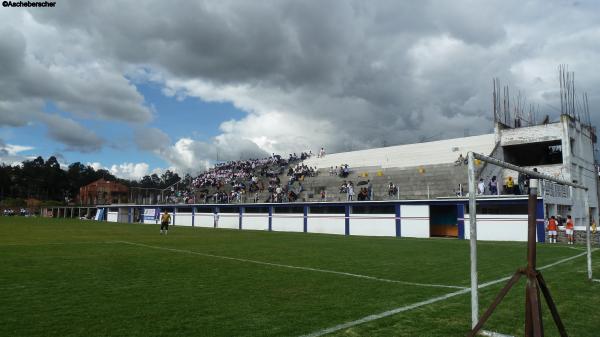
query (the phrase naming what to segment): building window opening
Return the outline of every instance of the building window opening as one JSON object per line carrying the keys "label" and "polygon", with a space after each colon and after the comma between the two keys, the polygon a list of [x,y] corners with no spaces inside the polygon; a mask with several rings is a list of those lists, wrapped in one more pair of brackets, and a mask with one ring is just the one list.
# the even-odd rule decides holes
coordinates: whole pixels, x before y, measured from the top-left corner
{"label": "building window opening", "polygon": [[563,164],[562,155],[562,147],[560,139],[555,141],[503,146],[505,161],[518,166],[528,166],[561,164]]}

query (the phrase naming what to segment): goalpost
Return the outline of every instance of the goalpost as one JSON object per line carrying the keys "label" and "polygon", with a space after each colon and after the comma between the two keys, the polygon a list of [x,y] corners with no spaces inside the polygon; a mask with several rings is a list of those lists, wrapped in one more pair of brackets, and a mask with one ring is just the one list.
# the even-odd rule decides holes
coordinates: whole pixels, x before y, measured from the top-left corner
{"label": "goalpost", "polygon": [[[469,151],[468,158],[469,219],[470,223],[470,248],[471,270],[471,307],[472,329],[469,336],[475,336],[480,330],[495,308],[521,276],[527,277],[525,332],[527,336],[543,336],[543,331],[541,319],[541,300],[538,295],[541,289],[561,336],[566,337],[567,335],[545,282],[540,272],[536,270],[536,208],[538,188],[538,179],[547,180],[575,188],[582,193],[584,201],[584,220],[586,224],[587,265],[588,279],[592,281],[591,245],[589,203],[587,196],[583,194],[589,189],[585,186],[513,165],[497,159]],[[475,173],[475,159],[528,175],[530,179],[530,184],[528,222],[528,266],[518,270],[498,295],[490,307],[480,319],[479,314],[477,259],[476,180]]]}

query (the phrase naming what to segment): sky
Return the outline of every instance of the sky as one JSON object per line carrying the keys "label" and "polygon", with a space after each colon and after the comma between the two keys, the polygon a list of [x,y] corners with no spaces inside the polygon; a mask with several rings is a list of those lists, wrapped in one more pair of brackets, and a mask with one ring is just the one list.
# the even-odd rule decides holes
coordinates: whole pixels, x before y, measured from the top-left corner
{"label": "sky", "polygon": [[600,1],[478,1],[474,0],[430,1],[295,0],[291,1],[77,1],[57,0],[54,8],[0,7],[0,163],[12,164],[39,156],[56,156],[63,165],[79,162],[106,169],[121,178],[133,179],[170,169],[182,173],[197,174],[219,161],[255,158],[325,148],[328,153],[482,134],[492,132],[492,78],[498,78],[539,110],[539,114],[557,118],[560,112],[558,65],[566,63],[575,74],[576,90],[588,93],[593,125],[599,125],[600,72],[596,71],[600,53]]}

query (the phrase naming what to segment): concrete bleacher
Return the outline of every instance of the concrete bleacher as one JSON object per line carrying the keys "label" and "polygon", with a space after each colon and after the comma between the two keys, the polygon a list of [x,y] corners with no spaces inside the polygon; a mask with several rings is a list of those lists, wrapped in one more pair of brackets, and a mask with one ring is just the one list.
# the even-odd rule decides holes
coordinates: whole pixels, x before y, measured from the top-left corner
{"label": "concrete bleacher", "polygon": [[[344,180],[353,182],[356,195],[361,188],[368,185],[358,185],[359,182],[370,180],[372,187],[373,200],[408,199],[424,199],[450,196],[454,196],[459,184],[463,184],[465,191],[467,180],[467,169],[466,165],[456,166],[452,163],[448,164],[425,165],[399,168],[363,167],[353,170],[347,178],[329,175],[328,170],[321,170],[319,176],[307,178],[302,182],[305,190],[303,197],[308,201],[318,201],[322,190],[326,191],[327,201],[346,201],[346,194],[339,192],[339,187]],[[388,196],[388,185],[391,180],[399,189],[399,195]]]}
{"label": "concrete bleacher", "polygon": [[[318,175],[314,177],[304,177],[303,181],[294,183],[293,189],[298,191],[298,183],[302,184],[304,190],[299,196],[299,201],[321,201],[320,191],[326,191],[326,201],[346,201],[346,193],[339,193],[339,187],[344,180],[354,182],[356,200],[361,187],[367,187],[358,183],[370,180],[373,192],[373,200],[406,199],[423,199],[454,196],[460,184],[467,190],[467,169],[465,165],[454,165],[460,154],[466,157],[467,152],[472,151],[488,155],[492,153],[496,145],[494,134],[483,135],[422,143],[403,145],[341,153],[327,154],[322,159],[315,156],[304,161],[304,164],[318,169]],[[349,176],[344,178],[329,173],[329,168],[339,166],[348,163],[350,170]],[[388,185],[391,180],[399,189],[399,195],[388,196]],[[289,181],[287,166],[279,176],[282,186]],[[259,194],[258,200],[263,202],[270,196],[266,190]],[[254,193],[245,195],[245,201],[250,201],[255,197]],[[267,186],[268,179],[261,176],[260,180]],[[232,188],[226,185],[222,190],[229,192]],[[217,191],[211,188],[211,192]]]}
{"label": "concrete bleacher", "polygon": [[495,144],[495,137],[493,133],[483,135],[420,143],[394,146],[364,150],[327,154],[322,159],[315,156],[304,161],[306,165],[319,168],[328,168],[348,164],[350,168],[376,166],[383,168],[400,168],[453,163],[461,153],[466,156],[468,151],[472,151],[485,154],[490,154],[494,148]]}

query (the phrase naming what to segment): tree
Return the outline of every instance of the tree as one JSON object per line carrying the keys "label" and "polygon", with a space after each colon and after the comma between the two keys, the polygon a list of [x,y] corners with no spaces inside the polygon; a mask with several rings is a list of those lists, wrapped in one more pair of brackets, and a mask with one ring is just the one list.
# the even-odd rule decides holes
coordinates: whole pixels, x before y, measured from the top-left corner
{"label": "tree", "polygon": [[[4,200],[9,198],[14,199],[36,198],[45,201],[51,201],[64,204],[65,198],[73,199],[78,195],[80,187],[102,178],[111,181],[118,181],[128,186],[135,186],[138,182],[118,179],[108,171],[104,169],[96,170],[92,167],[84,165],[78,162],[69,165],[66,170],[62,168],[56,157],[52,156],[46,161],[41,157],[25,161],[20,165],[0,165],[0,198]],[[157,188],[161,178],[154,174],[152,177],[144,177],[147,181],[142,181],[141,185],[149,182]]]}
{"label": "tree", "polygon": [[178,174],[173,172],[169,170],[166,170],[161,176],[161,188],[165,188],[170,186],[180,181],[181,179]]}

